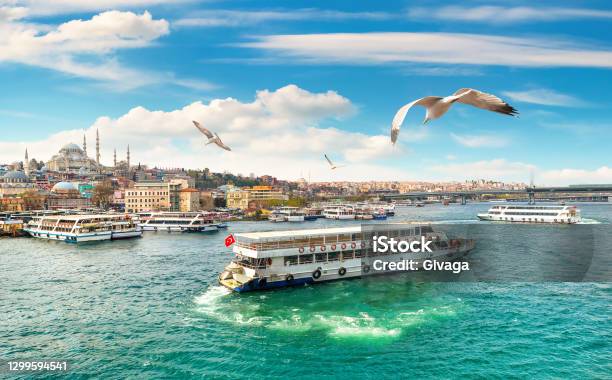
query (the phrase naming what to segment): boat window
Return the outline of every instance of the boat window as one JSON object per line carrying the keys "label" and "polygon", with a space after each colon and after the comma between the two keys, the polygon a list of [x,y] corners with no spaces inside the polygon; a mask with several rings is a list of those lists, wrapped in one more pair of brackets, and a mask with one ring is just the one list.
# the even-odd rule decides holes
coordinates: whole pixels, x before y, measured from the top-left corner
{"label": "boat window", "polygon": [[294,256],[288,256],[283,259],[285,259],[284,262],[285,265],[296,265],[298,262],[298,256],[296,255]]}
{"label": "boat window", "polygon": [[327,254],[325,253],[317,253],[316,255],[315,253],[315,258],[316,262],[325,262],[327,259]]}
{"label": "boat window", "polygon": [[422,233],[432,233],[433,231],[432,227],[430,226],[423,226],[421,227]]}
{"label": "boat window", "polygon": [[347,251],[349,252],[342,252],[342,259],[344,260],[348,259],[352,259],[353,257],[353,252],[351,251]]}
{"label": "boat window", "polygon": [[339,253],[337,252],[331,252],[329,253],[328,254],[328,261],[337,261],[339,257]]}
{"label": "boat window", "polygon": [[299,258],[299,263],[301,264],[305,264],[312,263],[313,261],[313,255],[311,254],[307,254],[309,255],[300,255]]}

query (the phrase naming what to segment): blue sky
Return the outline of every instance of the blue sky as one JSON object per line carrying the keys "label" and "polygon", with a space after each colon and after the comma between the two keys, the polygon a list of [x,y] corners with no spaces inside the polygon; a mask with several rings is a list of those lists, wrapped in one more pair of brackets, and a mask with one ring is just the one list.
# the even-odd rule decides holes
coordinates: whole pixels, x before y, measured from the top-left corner
{"label": "blue sky", "polygon": [[[612,8],[608,2],[571,2],[465,1],[456,3],[430,1],[360,2],[330,1],[326,2],[110,0],[76,1],[0,0],[0,163],[20,160],[26,146],[36,159],[47,159],[66,142],[80,142],[85,132],[91,149],[96,128],[101,131],[103,161],[110,166],[114,147],[121,154],[130,143],[133,160],[157,166],[200,167],[243,173],[270,174],[292,179],[309,174],[313,180],[458,180],[479,178],[526,182],[532,170],[539,184],[612,182],[610,101],[606,94],[612,75],[611,25]],[[390,122],[399,106],[427,95],[448,96],[464,86],[498,95],[520,111],[517,119],[457,104],[443,117],[422,128],[423,108],[412,109],[403,125],[399,145],[393,148],[388,140]],[[217,131],[234,150],[228,153],[206,146],[189,121],[195,118]],[[324,152],[348,167],[330,173],[322,159]]]}

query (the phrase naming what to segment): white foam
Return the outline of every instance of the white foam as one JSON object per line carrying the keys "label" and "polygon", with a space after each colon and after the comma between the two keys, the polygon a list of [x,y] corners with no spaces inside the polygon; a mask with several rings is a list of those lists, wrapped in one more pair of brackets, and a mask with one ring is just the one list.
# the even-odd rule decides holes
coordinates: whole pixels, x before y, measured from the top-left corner
{"label": "white foam", "polygon": [[582,218],[582,220],[576,224],[601,224],[603,223],[594,219]]}
{"label": "white foam", "polygon": [[348,327],[345,326],[341,327],[336,327],[330,334],[330,336],[341,337],[395,337],[401,335],[401,329],[397,328],[389,329],[378,327]]}
{"label": "white foam", "polygon": [[203,294],[195,298],[194,302],[198,305],[206,306],[215,305],[219,299],[231,293],[232,291],[222,286],[216,286],[210,288]]}

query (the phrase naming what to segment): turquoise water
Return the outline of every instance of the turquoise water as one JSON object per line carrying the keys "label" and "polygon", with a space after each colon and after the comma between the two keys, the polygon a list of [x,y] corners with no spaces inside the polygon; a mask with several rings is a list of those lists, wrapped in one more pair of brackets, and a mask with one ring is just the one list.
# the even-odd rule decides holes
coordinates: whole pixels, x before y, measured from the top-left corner
{"label": "turquoise water", "polygon": [[[441,283],[415,282],[403,275],[361,279],[261,293],[231,294],[216,284],[216,276],[232,256],[222,243],[226,232],[205,235],[148,233],[141,239],[83,245],[79,246],[33,239],[0,239],[0,359],[64,359],[72,361],[71,378],[222,378],[353,377],[394,378],[398,377],[489,378],[525,377],[544,378],[612,378],[612,286],[608,283],[526,283],[506,282],[484,283]],[[471,204],[404,209],[388,221],[428,220],[466,224],[489,205]],[[609,224],[612,219],[612,205],[580,205],[589,223]],[[296,225],[242,222],[230,225],[230,232],[292,227]],[[335,223],[321,220],[300,226],[321,226]]]}

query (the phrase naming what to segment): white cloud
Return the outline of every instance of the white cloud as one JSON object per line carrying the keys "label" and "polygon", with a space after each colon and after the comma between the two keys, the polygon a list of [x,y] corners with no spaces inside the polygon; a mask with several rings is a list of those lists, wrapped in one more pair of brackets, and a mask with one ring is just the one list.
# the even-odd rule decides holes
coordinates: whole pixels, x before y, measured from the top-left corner
{"label": "white cloud", "polygon": [[508,140],[505,138],[500,136],[482,135],[458,135],[454,133],[450,133],[450,136],[458,143],[466,147],[473,148],[485,147],[486,148],[493,148],[502,147],[508,144]]}
{"label": "white cloud", "polygon": [[535,67],[595,67],[608,68],[612,67],[612,51],[601,48],[590,48],[559,40],[455,33],[343,33],[257,36],[255,41],[242,43],[239,46],[275,52],[287,57],[315,63],[322,62],[335,62],[349,64],[416,63],[458,64]]}
{"label": "white cloud", "polygon": [[[137,107],[117,118],[101,117],[86,130],[91,148],[96,129],[100,130],[103,163],[110,165],[114,146],[123,155],[126,145],[130,144],[132,162],[168,167],[209,168],[216,171],[229,170],[236,173],[272,174],[284,178],[296,178],[311,171],[312,180],[401,178],[402,172],[374,164],[375,160],[393,154],[402,154],[401,149],[391,150],[388,135],[369,135],[332,128],[320,128],[319,123],[324,120],[332,120],[349,116],[354,113],[354,107],[349,100],[335,92],[311,93],[292,84],[274,91],[260,90],[252,102],[242,102],[232,98],[215,99],[206,104],[195,102],[182,108],[171,111],[149,110],[143,107]],[[0,142],[0,161],[11,162],[22,157],[26,146],[32,158],[48,160],[64,143],[81,141],[84,130],[70,130],[55,134],[42,141],[14,143]],[[213,146],[204,146],[204,137],[192,124],[191,120],[198,120],[211,130],[219,133],[225,143],[233,148],[230,153]],[[331,172],[323,157],[323,152],[332,155],[339,162],[348,163],[347,167]]]}
{"label": "white cloud", "polygon": [[42,26],[18,22],[9,22],[0,24],[0,62],[11,62],[47,68],[71,75],[110,82],[119,87],[128,89],[142,85],[157,82],[166,78],[154,73],[145,73],[122,66],[110,53],[120,49],[148,47],[156,39],[169,33],[168,22],[162,19],[156,20],[147,12],[136,14],[131,12],[109,11],[94,16],[87,20],[71,20],[47,31]]}
{"label": "white cloud", "polygon": [[569,169],[552,170],[536,173],[536,182],[551,185],[583,184],[608,184],[612,183],[612,168],[605,166],[603,166],[594,170],[574,169]]}
{"label": "white cloud", "polygon": [[512,99],[520,102],[553,106],[583,106],[586,104],[581,100],[573,96],[546,89],[531,89],[533,90],[517,91],[504,91],[503,94]]}
{"label": "white cloud", "polygon": [[26,16],[28,12],[27,8],[23,7],[7,6],[0,6],[0,22],[12,21],[20,19]]}
{"label": "white cloud", "polygon": [[532,21],[551,21],[581,19],[612,19],[612,11],[601,10],[572,8],[548,7],[528,7],[522,6],[514,7],[492,6],[462,7],[464,6],[446,6],[437,8],[416,8],[410,9],[408,13],[410,17],[418,19],[430,20],[434,19],[441,20],[494,23],[508,23]]}
{"label": "white cloud", "polygon": [[198,12],[193,17],[183,18],[173,22],[173,25],[187,27],[238,27],[248,25],[257,25],[265,22],[282,21],[335,21],[358,20],[386,20],[395,16],[387,13],[377,12],[347,12],[331,10],[309,9],[296,9],[294,10],[272,11],[253,11],[231,10],[213,10]]}

